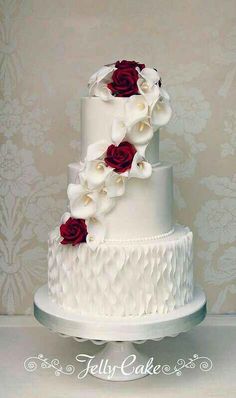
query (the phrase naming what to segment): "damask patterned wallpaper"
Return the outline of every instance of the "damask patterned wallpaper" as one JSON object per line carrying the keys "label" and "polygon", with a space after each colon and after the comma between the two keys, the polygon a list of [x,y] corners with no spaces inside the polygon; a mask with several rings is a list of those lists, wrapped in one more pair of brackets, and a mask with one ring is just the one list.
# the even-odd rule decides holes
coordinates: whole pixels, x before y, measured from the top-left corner
{"label": "damask patterned wallpaper", "polygon": [[0,30],[0,128],[1,138],[0,161],[1,218],[0,267],[0,310],[2,314],[29,314],[32,310],[32,299],[34,291],[47,280],[47,233],[56,224],[65,208],[67,163],[79,159],[80,139],[79,97],[85,94],[88,77],[100,66],[118,59],[134,59],[158,67],[172,97],[174,115],[171,122],[161,134],[161,156],[174,164],[176,215],[177,220],[190,226],[195,233],[195,278],[205,288],[209,302],[208,309],[214,313],[231,312],[236,310],[236,246],[236,62],[236,0],[149,0],[145,1],[133,0],[116,1],[112,0],[0,0],[1,21]]}

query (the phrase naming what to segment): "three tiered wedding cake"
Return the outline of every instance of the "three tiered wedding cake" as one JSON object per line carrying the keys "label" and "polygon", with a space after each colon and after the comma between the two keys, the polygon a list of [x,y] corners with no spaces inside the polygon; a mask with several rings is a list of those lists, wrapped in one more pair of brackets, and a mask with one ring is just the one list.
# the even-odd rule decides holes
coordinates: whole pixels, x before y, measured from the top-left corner
{"label": "three tiered wedding cake", "polygon": [[62,217],[60,226],[51,232],[49,239],[48,270],[48,285],[50,298],[64,309],[85,315],[104,316],[140,316],[153,313],[165,314],[192,301],[193,292],[192,232],[186,227],[174,224],[172,212],[173,192],[172,165],[159,161],[159,128],[167,124],[171,116],[171,110],[169,96],[162,86],[162,82],[157,70],[133,61],[117,61],[116,63],[104,66],[89,79],[89,96],[81,99],[82,162],[69,165],[68,210]]}

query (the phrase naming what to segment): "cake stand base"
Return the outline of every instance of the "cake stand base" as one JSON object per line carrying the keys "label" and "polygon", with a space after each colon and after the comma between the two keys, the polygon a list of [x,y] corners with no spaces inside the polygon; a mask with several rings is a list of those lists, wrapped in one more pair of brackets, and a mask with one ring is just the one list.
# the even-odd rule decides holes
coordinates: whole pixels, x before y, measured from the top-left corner
{"label": "cake stand base", "polygon": [[148,357],[144,354],[141,353],[136,349],[134,344],[130,342],[108,342],[105,346],[94,358],[92,363],[96,370],[100,368],[102,364],[106,364],[115,372],[110,372],[106,371],[100,372],[89,370],[90,374],[98,378],[109,381],[129,381],[141,378],[147,376],[148,372],[144,370],[142,373],[133,373],[129,370],[125,371],[121,369],[120,365],[126,361],[135,363],[135,369],[140,369],[148,361]]}
{"label": "cake stand base", "polygon": [[99,317],[78,315],[74,312],[65,311],[52,301],[48,294],[47,284],[36,291],[34,299],[34,314],[36,319],[45,326],[64,337],[72,337],[78,341],[90,340],[94,343],[99,345],[108,343],[94,358],[92,364],[98,366],[107,362],[115,372],[113,375],[104,372],[89,370],[92,375],[105,380],[116,381],[125,381],[137,379],[148,375],[145,371],[130,374],[124,373],[120,366],[127,357],[133,356],[135,359],[135,368],[140,368],[139,365],[146,365],[148,358],[137,351],[133,343],[138,344],[144,343],[147,340],[160,340],[167,336],[174,337],[182,332],[186,332],[198,324],[205,318],[206,312],[206,296],[200,287],[195,287],[194,292],[193,301],[165,315],[153,314],[131,317]]}

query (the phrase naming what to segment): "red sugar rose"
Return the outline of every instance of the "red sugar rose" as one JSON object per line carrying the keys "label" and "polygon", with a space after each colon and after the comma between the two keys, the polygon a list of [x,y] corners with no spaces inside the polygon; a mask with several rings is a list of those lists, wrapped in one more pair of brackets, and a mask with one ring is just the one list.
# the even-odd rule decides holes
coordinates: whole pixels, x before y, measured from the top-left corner
{"label": "red sugar rose", "polygon": [[118,61],[115,63],[115,67],[119,69],[130,68],[134,68],[139,67],[140,69],[141,70],[145,68],[145,64],[142,64],[135,61],[131,61],[123,60],[122,61]]}
{"label": "red sugar rose", "polygon": [[126,142],[121,142],[117,147],[113,144],[109,146],[107,150],[105,160],[104,158],[106,165],[107,165],[113,168],[115,172],[120,173],[122,173],[131,168],[132,163],[136,150],[134,146],[128,142],[124,141]]}
{"label": "red sugar rose", "polygon": [[114,64],[117,69],[113,72],[112,78],[112,82],[106,86],[111,90],[113,96],[122,97],[128,97],[137,94],[139,94],[137,85],[137,81],[139,77],[136,67],[139,67],[141,71],[146,66],[135,61],[128,61],[124,60],[122,61],[118,61]]}
{"label": "red sugar rose", "polygon": [[61,244],[71,244],[74,246],[83,242],[86,242],[87,231],[87,227],[85,223],[85,220],[81,219],[79,219],[69,218],[66,222],[60,226],[60,233],[63,238],[64,238],[61,242]]}

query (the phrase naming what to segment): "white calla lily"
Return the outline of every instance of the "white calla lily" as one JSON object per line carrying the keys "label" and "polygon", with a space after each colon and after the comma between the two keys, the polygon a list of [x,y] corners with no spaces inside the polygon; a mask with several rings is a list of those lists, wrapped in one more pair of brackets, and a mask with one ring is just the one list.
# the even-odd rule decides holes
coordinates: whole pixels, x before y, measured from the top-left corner
{"label": "white calla lily", "polygon": [[147,81],[141,78],[139,80],[138,78],[137,84],[140,94],[142,94],[145,98],[148,104],[149,105],[150,105],[159,98],[160,92],[159,86],[156,84],[153,85]]}
{"label": "white calla lily", "polygon": [[91,161],[96,160],[103,156],[107,149],[109,145],[110,145],[108,141],[104,140],[101,140],[99,141],[89,145],[87,149],[87,155],[86,157],[87,161]]}
{"label": "white calla lily", "polygon": [[107,166],[103,160],[94,160],[86,163],[86,166],[84,175],[87,183],[88,189],[95,189],[99,187],[104,183],[107,176],[111,173],[113,169],[111,167]]}
{"label": "white calla lily", "polygon": [[85,162],[79,161],[78,165],[80,166],[78,168],[79,172],[80,172],[84,170],[85,166]]}
{"label": "white calla lily", "polygon": [[96,192],[90,192],[90,191],[79,184],[69,184],[68,186],[67,193],[69,200],[70,209],[71,215],[72,217],[77,218],[86,219],[93,216],[95,214],[97,206],[96,201]]}
{"label": "white calla lily", "polygon": [[129,142],[133,144],[144,145],[146,144],[152,139],[153,135],[153,130],[151,125],[150,124],[148,119],[144,119],[140,121],[135,123],[129,127],[127,135],[128,139]]}
{"label": "white calla lily", "polygon": [[141,178],[143,179],[148,178],[151,176],[152,172],[152,167],[150,163],[146,161],[145,160],[140,154],[141,153],[137,152],[134,157],[131,168],[130,173],[130,177]]}
{"label": "white calla lily", "polygon": [[96,214],[98,215],[102,215],[106,214],[111,211],[114,207],[116,203],[116,201],[115,199],[108,196],[107,188],[104,186],[102,189],[97,192],[97,207]]}
{"label": "white calla lily", "polygon": [[112,125],[112,141],[117,145],[118,145],[122,142],[126,135],[127,129],[125,122],[122,119],[118,118],[114,118]]}
{"label": "white calla lily", "polygon": [[86,241],[91,250],[96,250],[100,243],[104,242],[105,234],[106,231],[104,223],[102,218],[98,217],[91,217],[93,218],[89,218],[86,222],[88,234],[87,233]]}
{"label": "white calla lily", "polygon": [[162,97],[154,103],[151,108],[151,122],[154,129],[154,131],[168,123],[170,119],[172,114],[172,110],[169,101],[167,100],[163,97]]}
{"label": "white calla lily", "polygon": [[65,212],[62,216],[60,222],[60,224],[65,224],[71,216],[71,215],[69,212]]}
{"label": "white calla lily", "polygon": [[140,72],[139,70],[139,75],[147,82],[148,82],[150,86],[152,86],[158,83],[160,79],[160,75],[159,74],[155,69],[151,68],[143,68]]}
{"label": "white calla lily", "polygon": [[160,100],[164,99],[168,101],[170,101],[170,97],[167,91],[161,87],[160,90]]}
{"label": "white calla lily", "polygon": [[125,193],[125,182],[127,178],[127,176],[119,175],[118,174],[113,172],[114,173],[109,174],[105,182],[105,185],[107,192],[108,197],[112,198],[116,197],[121,196]]}
{"label": "white calla lily", "polygon": [[83,186],[84,189],[89,190],[88,186],[87,181],[85,170],[85,169],[79,173],[79,184]]}
{"label": "white calla lily", "polygon": [[113,97],[111,91],[107,86],[107,83],[100,82],[95,85],[92,91],[93,91],[93,95],[100,98],[104,101],[108,101],[113,99]]}
{"label": "white calla lily", "polygon": [[[101,67],[100,69],[91,76],[88,82],[89,90],[90,91],[94,88],[95,85],[105,80],[105,84],[106,83],[110,82],[111,77],[114,70],[116,69],[114,64],[110,65]],[[88,93],[92,96],[91,92]]]}
{"label": "white calla lily", "polygon": [[137,151],[144,159],[145,157],[146,149],[149,143],[145,144],[139,144],[141,145],[137,144],[135,146]]}
{"label": "white calla lily", "polygon": [[148,104],[144,96],[140,95],[134,95],[130,97],[128,97],[128,98],[125,105],[127,124],[130,125],[134,123],[144,119],[147,118],[148,114]]}

